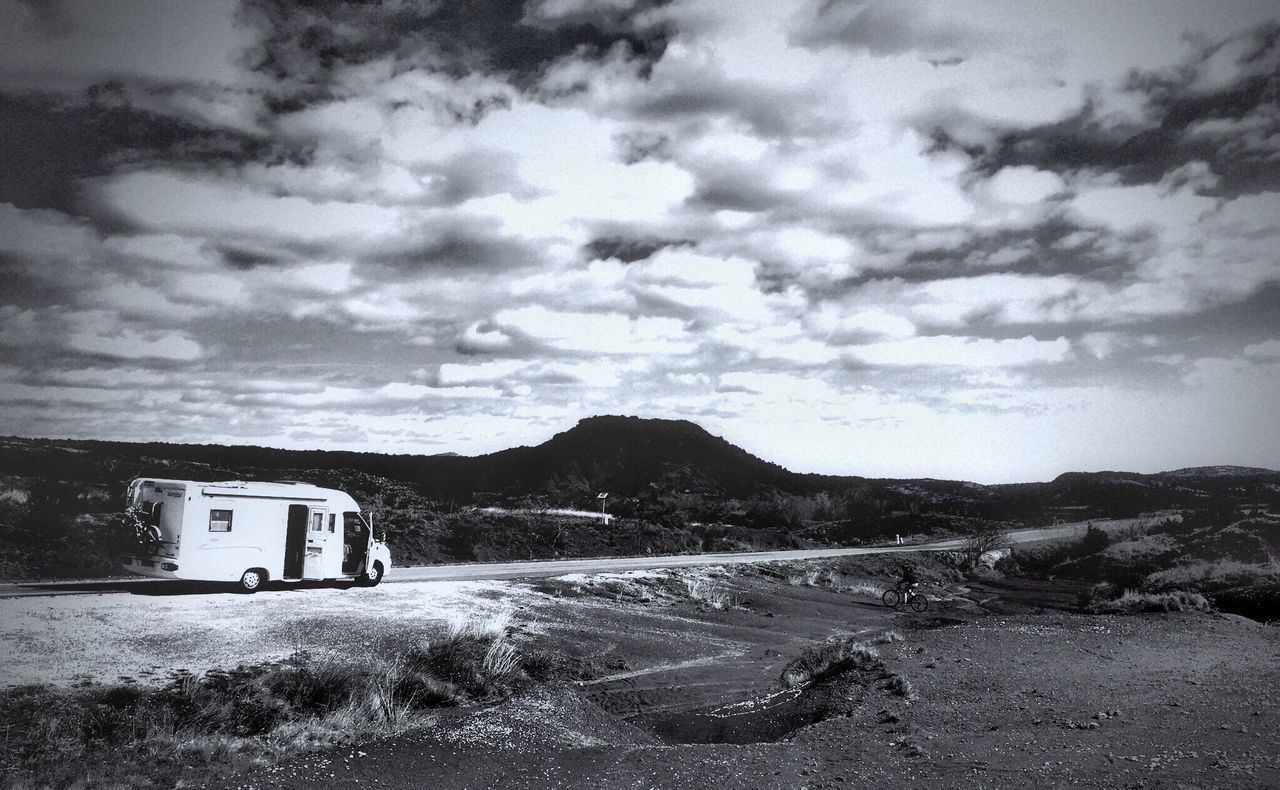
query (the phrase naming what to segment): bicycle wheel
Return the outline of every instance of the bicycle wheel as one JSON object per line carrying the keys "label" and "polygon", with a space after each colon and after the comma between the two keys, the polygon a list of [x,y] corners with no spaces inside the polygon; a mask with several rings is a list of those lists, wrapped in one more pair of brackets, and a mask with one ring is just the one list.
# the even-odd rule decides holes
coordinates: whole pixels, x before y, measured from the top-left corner
{"label": "bicycle wheel", "polygon": [[911,609],[917,613],[923,613],[928,607],[928,600],[924,595],[918,594],[914,594],[909,597],[908,603]]}
{"label": "bicycle wheel", "polygon": [[882,601],[886,607],[896,608],[901,602],[901,596],[898,590],[892,588],[885,591],[882,596]]}

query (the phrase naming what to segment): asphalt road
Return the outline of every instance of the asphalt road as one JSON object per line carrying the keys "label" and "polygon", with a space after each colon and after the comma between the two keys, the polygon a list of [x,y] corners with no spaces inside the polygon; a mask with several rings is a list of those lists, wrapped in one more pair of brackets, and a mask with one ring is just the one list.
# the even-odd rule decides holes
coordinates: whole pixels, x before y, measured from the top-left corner
{"label": "asphalt road", "polygon": [[[395,567],[383,583],[435,581],[460,581],[547,577],[578,573],[582,574],[664,568],[800,560],[859,555],[957,550],[963,543],[963,539],[952,539],[923,544],[846,548],[832,548],[755,552],[531,561],[487,564],[467,564]],[[208,583],[139,578],[101,579],[50,582],[20,582],[0,583],[0,599],[38,596],[128,593],[157,594],[222,590],[227,586]],[[1024,543],[1071,536],[1085,528],[1083,522],[1040,529],[1021,530],[1010,533],[1010,543]],[[299,583],[303,586],[316,583]]]}

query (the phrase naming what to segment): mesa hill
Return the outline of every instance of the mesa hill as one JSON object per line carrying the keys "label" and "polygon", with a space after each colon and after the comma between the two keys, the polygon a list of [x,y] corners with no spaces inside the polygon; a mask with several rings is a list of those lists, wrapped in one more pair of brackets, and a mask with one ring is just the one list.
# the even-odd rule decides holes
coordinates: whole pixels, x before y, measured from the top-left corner
{"label": "mesa hill", "polygon": [[600,416],[583,419],[574,427],[535,447],[521,447],[464,460],[476,482],[476,489],[503,492],[579,494],[606,491],[616,495],[635,496],[660,487],[712,496],[746,497],[771,488],[794,492],[807,487],[806,478],[755,456],[691,422],[618,416]]}

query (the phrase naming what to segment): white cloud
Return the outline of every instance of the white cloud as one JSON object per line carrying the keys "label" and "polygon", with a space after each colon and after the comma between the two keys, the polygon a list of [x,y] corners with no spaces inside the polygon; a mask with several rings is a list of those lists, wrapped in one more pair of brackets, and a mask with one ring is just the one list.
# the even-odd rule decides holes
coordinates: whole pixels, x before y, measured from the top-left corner
{"label": "white cloud", "polygon": [[448,363],[440,366],[438,372],[438,382],[443,387],[447,387],[471,384],[495,384],[504,382],[512,378],[516,373],[529,367],[532,363],[522,360],[511,360],[502,359],[462,364]]}
{"label": "white cloud", "polygon": [[125,359],[156,359],[182,361],[190,361],[203,357],[204,351],[200,344],[185,332],[171,331],[137,331],[126,328],[114,334],[102,334],[87,332],[72,333],[68,339],[68,346],[76,351]]}
{"label": "white cloud", "polygon": [[1273,339],[1246,346],[1243,351],[1244,355],[1248,357],[1266,360],[1280,360],[1280,339]]}
{"label": "white cloud", "polygon": [[904,338],[913,336],[916,331],[913,323],[900,315],[876,308],[840,310],[831,304],[824,304],[818,313],[806,316],[806,323],[812,325],[820,332],[842,338]]}
{"label": "white cloud", "polygon": [[98,198],[110,208],[142,227],[157,231],[218,237],[241,236],[333,244],[341,241],[359,248],[387,240],[403,239],[411,224],[411,217],[400,211],[367,204],[333,201],[317,202],[295,196],[278,196],[254,191],[232,182],[163,171],[140,171],[110,178],[99,184]]}
{"label": "white cloud", "polygon": [[836,397],[836,392],[828,383],[821,379],[781,373],[745,372],[730,372],[719,375],[719,387],[723,390],[740,390],[794,403]]}
{"label": "white cloud", "polygon": [[466,386],[436,387],[400,382],[391,382],[375,390],[378,396],[396,401],[418,401],[436,398],[491,398],[500,397],[501,392],[495,388]]}
{"label": "white cloud", "polygon": [[774,314],[770,300],[758,289],[753,262],[737,257],[723,258],[705,255],[685,249],[664,248],[647,259],[628,266],[622,283],[637,300],[650,300],[681,309],[691,315],[720,314],[720,319],[729,318],[736,322],[759,323],[770,321]]}
{"label": "white cloud", "polygon": [[995,199],[1003,203],[1022,206],[1038,204],[1064,189],[1066,183],[1056,174],[1028,166],[1006,167],[997,172],[988,182],[989,188]]}
{"label": "white cloud", "polygon": [[853,359],[867,364],[891,366],[994,367],[1009,367],[1060,362],[1066,359],[1070,351],[1070,343],[1062,336],[1054,340],[1039,340],[1030,336],[1013,339],[992,339],[939,335],[873,343],[849,348],[846,353]]}
{"label": "white cloud", "polygon": [[551,349],[570,352],[614,354],[681,354],[692,350],[694,345],[682,321],[670,318],[641,316],[635,318],[619,313],[598,313],[556,312],[538,305],[500,311],[493,318],[496,325],[544,344]]}
{"label": "white cloud", "polygon": [[838,359],[839,352],[825,343],[806,336],[798,323],[783,324],[747,329],[731,324],[722,325],[709,332],[709,337],[722,344],[740,349],[756,360],[780,360],[802,366],[826,365]]}
{"label": "white cloud", "polygon": [[1201,196],[1189,189],[1174,187],[1168,183],[1121,186],[1108,176],[1080,187],[1071,205],[1084,222],[1108,227],[1120,232],[1127,232],[1148,228],[1158,230],[1173,230],[1193,226],[1202,218],[1219,207],[1222,202],[1219,198]]}

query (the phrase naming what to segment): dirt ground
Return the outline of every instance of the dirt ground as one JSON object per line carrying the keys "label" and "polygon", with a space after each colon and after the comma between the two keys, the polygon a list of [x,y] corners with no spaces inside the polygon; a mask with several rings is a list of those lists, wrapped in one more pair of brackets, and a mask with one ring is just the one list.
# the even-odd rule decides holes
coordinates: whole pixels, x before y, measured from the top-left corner
{"label": "dirt ground", "polygon": [[[676,787],[824,788],[905,786],[925,788],[1062,786],[1148,788],[1280,786],[1276,681],[1280,676],[1280,629],[1228,614],[1083,615],[1072,612],[1079,589],[1071,584],[992,582],[973,584],[939,581],[928,588],[933,604],[923,616],[887,610],[874,599],[874,585],[809,583],[801,579],[751,573],[718,581],[731,595],[723,609],[687,600],[644,599],[644,585],[614,584],[611,600],[581,581],[525,587],[537,598],[538,639],[596,659],[610,671],[593,680],[540,688],[497,706],[440,713],[431,726],[392,738],[308,756],[211,785],[221,787],[651,788]],[[782,671],[804,648],[830,636],[878,635],[890,628],[902,639],[876,647],[884,663],[876,671],[852,671],[787,692],[778,682]]]}
{"label": "dirt ground", "polygon": [[301,650],[315,657],[353,658],[392,653],[409,641],[441,632],[453,618],[481,617],[530,605],[537,597],[525,587],[495,581],[385,585],[376,588],[294,587],[246,596],[207,586],[175,586],[177,594],[159,594],[147,586],[141,594],[85,595],[0,599],[0,643],[7,657],[0,671],[0,685],[136,682],[150,685],[165,682],[176,670],[196,673],[280,661]]}

